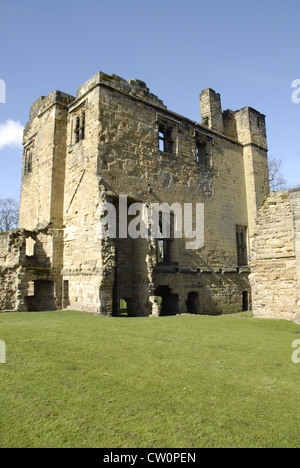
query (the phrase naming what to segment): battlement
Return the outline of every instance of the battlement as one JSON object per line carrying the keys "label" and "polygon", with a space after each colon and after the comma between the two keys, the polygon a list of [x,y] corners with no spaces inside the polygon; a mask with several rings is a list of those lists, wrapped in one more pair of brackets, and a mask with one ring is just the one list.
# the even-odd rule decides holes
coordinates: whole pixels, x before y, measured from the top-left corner
{"label": "battlement", "polygon": [[227,109],[226,111],[222,111],[221,100],[220,94],[209,88],[207,88],[200,93],[200,106],[201,110],[202,124],[212,130],[225,135],[240,142],[244,146],[251,144],[256,145],[267,151],[266,127],[265,116],[256,110],[250,107],[245,107],[240,110],[234,111]]}
{"label": "battlement", "polygon": [[162,101],[158,97],[151,93],[145,82],[137,79],[133,79],[128,81],[114,74],[109,75],[104,73],[100,71],[80,87],[78,88],[77,93],[77,99],[81,98],[87,93],[95,87],[99,85],[104,85],[126,93],[136,97],[147,101],[155,105],[166,108]]}
{"label": "battlement", "polygon": [[242,109],[235,112],[235,118],[236,120],[238,139],[244,146],[253,144],[260,147],[266,151],[268,150],[267,144],[266,129],[265,115],[250,107],[246,107]]}
{"label": "battlement", "polygon": [[37,99],[31,107],[30,112],[29,119],[31,120],[45,112],[48,109],[55,104],[60,104],[66,106],[70,106],[68,105],[76,98],[73,96],[57,90],[55,90],[46,96],[42,96]]}
{"label": "battlement", "polygon": [[[265,116],[256,110],[250,107],[246,107],[240,110],[234,111],[228,109],[222,112],[221,100],[221,96],[212,89],[208,88],[201,92],[200,97],[200,106],[201,110],[202,126],[206,127],[213,131],[226,136],[241,143],[242,145],[255,144],[267,150],[266,133]],[[88,93],[98,86],[104,86],[145,101],[152,105],[161,107],[167,109],[162,100],[152,93],[150,91],[145,82],[137,79],[126,80],[119,76],[114,74],[109,75],[100,71],[78,88],[76,97],[57,90],[50,93],[46,96],[41,96],[35,101],[30,110],[29,121],[25,128],[25,135],[34,118],[42,115],[53,106],[57,104],[70,109]]]}

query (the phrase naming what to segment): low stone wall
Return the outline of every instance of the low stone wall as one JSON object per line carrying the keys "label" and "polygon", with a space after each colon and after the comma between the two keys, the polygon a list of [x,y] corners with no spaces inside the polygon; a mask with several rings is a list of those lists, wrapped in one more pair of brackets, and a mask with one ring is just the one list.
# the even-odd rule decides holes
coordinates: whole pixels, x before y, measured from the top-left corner
{"label": "low stone wall", "polygon": [[253,312],[256,317],[280,318],[299,321],[300,317],[300,254],[300,189],[291,191],[273,192],[265,201],[258,214],[256,231],[252,247],[250,264],[251,268],[250,280],[252,291]]}

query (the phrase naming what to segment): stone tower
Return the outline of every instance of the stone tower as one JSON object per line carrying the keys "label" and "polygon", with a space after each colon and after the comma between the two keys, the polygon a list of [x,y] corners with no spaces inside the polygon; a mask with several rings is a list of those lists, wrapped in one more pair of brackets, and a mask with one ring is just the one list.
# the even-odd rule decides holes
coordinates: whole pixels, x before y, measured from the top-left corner
{"label": "stone tower", "polygon": [[266,127],[264,115],[249,107],[246,107],[241,110],[236,112],[235,116],[237,124],[237,130],[238,140],[243,144],[243,152],[247,199],[249,236],[251,241],[254,234],[256,223],[256,219],[259,209],[269,192],[269,178],[268,169]]}
{"label": "stone tower", "polygon": [[[161,315],[173,315],[179,313],[215,314],[237,311],[250,308],[251,292],[249,281],[249,246],[253,234],[257,209],[269,191],[265,117],[251,108],[222,111],[220,95],[209,88],[200,94],[202,123],[197,123],[168,109],[140,79],[127,81],[117,76],[99,72],[79,88],[76,97],[57,91],[38,99],[31,108],[29,121],[25,128],[20,217],[20,230],[11,237],[0,236],[0,268],[10,269],[12,278],[18,270],[14,293],[7,293],[9,281],[2,285],[3,304],[17,310],[48,308],[68,308],[118,316],[125,307],[129,316],[148,316],[155,305]],[[175,212],[170,213],[170,235],[166,237],[161,229],[160,238],[136,238],[120,235],[119,228],[125,211],[128,228],[132,219],[130,208],[136,203],[141,203],[148,209],[157,203],[163,212],[163,205],[204,206],[204,245],[187,250],[187,238],[174,236]],[[101,207],[109,202],[116,214],[117,238],[102,238],[99,234]],[[35,246],[29,255],[26,244]],[[120,209],[125,196],[126,208]],[[196,222],[194,210],[192,224]]]}
{"label": "stone tower", "polygon": [[21,188],[20,216],[19,225],[27,229],[33,229],[51,226],[57,228],[61,228],[63,220],[63,209],[65,174],[65,165],[67,142],[67,129],[68,107],[74,98],[62,92],[56,91],[51,93],[46,97],[41,97],[31,106],[29,121],[25,127],[23,144],[24,145],[22,179]]}

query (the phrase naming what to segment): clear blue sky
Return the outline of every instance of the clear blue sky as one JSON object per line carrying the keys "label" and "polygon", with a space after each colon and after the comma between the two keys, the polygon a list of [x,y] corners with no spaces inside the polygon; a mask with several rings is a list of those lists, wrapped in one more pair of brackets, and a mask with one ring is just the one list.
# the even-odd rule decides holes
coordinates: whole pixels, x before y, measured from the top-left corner
{"label": "clear blue sky", "polygon": [[78,87],[100,70],[130,79],[138,78],[146,82],[152,92],[160,97],[170,109],[200,123],[199,96],[201,90],[210,87],[221,94],[223,109],[236,110],[246,106],[254,107],[267,116],[269,155],[283,160],[283,172],[290,185],[300,185],[300,104],[292,104],[292,80],[300,79],[299,59],[300,29],[300,0],[226,0],[205,1],[199,0],[138,0],[80,0],[9,0],[0,0],[0,22],[1,57],[0,78],[6,82],[6,104],[0,104],[0,197],[19,197],[22,149],[19,145],[21,128],[28,120],[29,108],[38,97],[56,89],[75,95]]}

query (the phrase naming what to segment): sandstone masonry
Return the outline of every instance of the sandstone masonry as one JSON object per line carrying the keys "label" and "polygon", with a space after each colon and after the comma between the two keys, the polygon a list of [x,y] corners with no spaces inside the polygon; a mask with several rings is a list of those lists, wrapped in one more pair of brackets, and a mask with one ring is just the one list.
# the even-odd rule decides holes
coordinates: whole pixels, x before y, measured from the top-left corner
{"label": "sandstone masonry", "polygon": [[300,317],[300,199],[300,189],[288,191],[278,192],[272,192],[260,208],[257,220],[257,227],[253,242],[253,248],[251,256],[251,272],[250,279],[253,297],[253,311],[255,316],[261,317],[289,319],[299,321]]}
{"label": "sandstone masonry", "polygon": [[[39,99],[33,104],[25,130],[20,213],[20,229],[0,235],[0,309],[5,310],[51,310],[65,308],[118,316],[125,310],[130,316],[169,315],[180,313],[217,314],[245,310],[251,306],[248,258],[255,230],[255,220],[259,208],[269,192],[265,116],[249,107],[236,111],[222,111],[220,95],[208,88],[200,94],[202,121],[201,125],[169,110],[158,97],[152,94],[144,82],[137,80],[126,81],[120,77],[99,72],[78,89],[76,97],[57,91]],[[140,202],[150,206],[154,203],[203,203],[205,210],[205,245],[200,250],[186,250],[186,239],[101,239],[99,235],[99,205],[110,202],[118,211],[119,195],[127,195],[129,203]]]}

